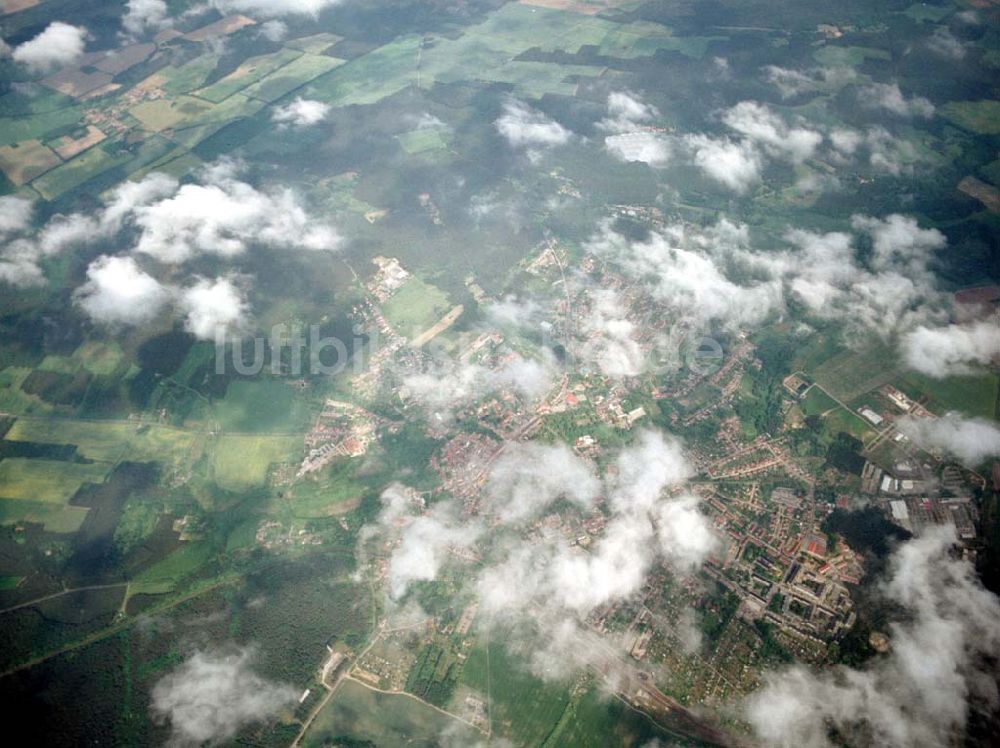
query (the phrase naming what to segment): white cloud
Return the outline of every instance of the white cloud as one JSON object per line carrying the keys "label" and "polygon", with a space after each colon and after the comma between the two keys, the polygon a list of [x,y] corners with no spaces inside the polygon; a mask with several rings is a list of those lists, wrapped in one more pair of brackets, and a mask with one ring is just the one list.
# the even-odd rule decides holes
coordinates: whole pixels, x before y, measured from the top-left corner
{"label": "white cloud", "polygon": [[659,111],[654,107],[643,102],[640,97],[631,92],[624,91],[610,93],[607,102],[607,108],[608,116],[597,124],[598,128],[613,133],[629,132],[661,116]]}
{"label": "white cloud", "polygon": [[243,12],[262,17],[276,17],[297,15],[317,17],[320,12],[343,1],[341,0],[212,0],[213,4],[224,12]]}
{"label": "white cloud", "polygon": [[844,67],[820,67],[803,71],[771,65],[763,68],[767,80],[778,89],[783,99],[791,98],[808,92],[831,89],[838,89],[851,82],[857,78],[857,74],[852,68]]}
{"label": "white cloud", "polygon": [[1,196],[0,201],[0,241],[9,234],[25,231],[31,224],[34,207],[33,201],[28,199],[15,196]]}
{"label": "white cloud", "polygon": [[702,230],[682,225],[672,225],[642,242],[631,242],[606,226],[587,244],[590,251],[614,259],[633,277],[644,282],[650,292],[672,312],[699,323],[718,321],[731,328],[762,322],[768,315],[783,308],[781,282],[773,277],[760,277],[737,282],[728,275],[738,270],[750,277],[756,259],[749,247],[748,228],[722,220],[719,224]]}
{"label": "white cloud", "polygon": [[607,151],[617,159],[627,162],[641,162],[653,167],[659,167],[665,165],[670,159],[671,151],[668,141],[664,138],[653,132],[636,131],[607,136],[604,141]]}
{"label": "white cloud", "polygon": [[1000,323],[991,319],[967,324],[936,327],[919,326],[904,335],[900,344],[904,361],[912,369],[936,378],[971,374],[1000,357]]}
{"label": "white cloud", "polygon": [[486,489],[486,507],[504,522],[518,522],[534,517],[546,509],[556,500],[561,498],[584,509],[591,507],[601,488],[592,466],[563,444],[546,444],[530,442],[523,444],[513,444],[507,447],[491,468],[489,480]]}
{"label": "white cloud", "polygon": [[735,142],[727,138],[713,138],[706,135],[686,135],[685,142],[692,151],[694,162],[707,176],[738,193],[745,193],[751,186],[759,181],[763,164],[760,154],[751,142],[741,141]]}
{"label": "white cloud", "polygon": [[317,124],[327,117],[331,108],[328,104],[320,101],[304,99],[299,97],[286,106],[277,108],[272,115],[272,120],[282,126],[292,126],[302,128]]}
{"label": "white cloud", "polygon": [[201,184],[183,184],[171,196],[133,208],[132,219],[141,232],[135,251],[150,255],[164,263],[180,263],[201,252],[226,256],[242,254],[250,243],[313,250],[336,250],[342,239],[331,224],[310,216],[293,191],[286,188],[265,193],[236,178],[236,167],[225,161],[204,170]]}
{"label": "white cloud", "polygon": [[228,333],[245,328],[248,307],[241,291],[230,278],[219,278],[214,281],[202,278],[197,280],[194,285],[182,291],[178,302],[180,310],[185,314],[185,329],[200,340],[214,340]]}
{"label": "white cloud", "polygon": [[139,36],[148,31],[158,31],[171,25],[172,20],[169,16],[168,8],[165,0],[128,0],[126,12],[122,19],[122,24],[125,31],[134,36]]}
{"label": "white cloud", "polygon": [[991,709],[997,704],[995,673],[984,658],[1000,657],[1000,601],[979,583],[971,565],[948,554],[955,537],[953,527],[931,527],[925,534],[902,545],[892,556],[889,581],[882,586],[883,595],[907,614],[906,620],[890,626],[892,650],[888,655],[874,659],[864,670],[839,666],[817,674],[801,665],[765,675],[765,685],[747,700],[746,715],[763,744],[777,748],[829,748],[834,745],[877,745],[892,748],[957,745],[971,708],[984,703]]}
{"label": "white cloud", "polygon": [[511,147],[517,149],[528,149],[530,156],[532,151],[560,146],[568,143],[572,136],[570,131],[542,113],[515,99],[510,99],[504,104],[503,113],[495,122],[496,129],[508,142]]}
{"label": "white cloud", "polygon": [[139,324],[151,321],[170,300],[170,292],[155,279],[140,269],[133,257],[115,257],[104,255],[93,261],[87,269],[88,280],[74,294],[77,303],[95,321],[108,324]]}
{"label": "white cloud", "polygon": [[295,703],[298,693],[291,685],[270,682],[252,671],[253,652],[247,648],[231,651],[198,651],[157,682],[152,689],[151,708],[155,719],[168,722],[172,729],[172,742],[177,745],[200,745],[230,740],[241,728],[252,723],[272,718],[283,709]]}
{"label": "white cloud", "polygon": [[968,467],[976,467],[988,458],[1000,456],[1000,427],[994,422],[979,418],[966,418],[957,413],[949,413],[939,418],[920,418],[912,416],[905,416],[899,419],[896,424],[900,431],[908,436],[918,445],[925,449],[952,455]]}
{"label": "white cloud", "polygon": [[629,320],[616,292],[609,289],[596,289],[589,292],[590,308],[588,314],[582,319],[581,332],[587,337],[579,352],[581,359],[594,364],[607,376],[614,378],[635,376],[641,373],[645,363],[645,357],[642,349],[635,337],[637,331],[635,325]]}
{"label": "white cloud", "polygon": [[794,163],[800,163],[812,156],[823,139],[822,135],[817,131],[801,127],[790,127],[776,114],[765,105],[752,101],[743,101],[725,111],[722,116],[723,123],[749,140],[762,146],[770,155],[787,159]]}
{"label": "white cloud", "polygon": [[15,62],[21,63],[36,71],[45,71],[74,62],[83,55],[87,33],[86,28],[73,26],[60,21],[54,21],[44,30],[32,39],[17,46],[12,53],[12,57]]}
{"label": "white cloud", "polygon": [[933,116],[935,111],[934,105],[926,98],[917,96],[906,98],[901,91],[898,84],[873,83],[859,89],[858,93],[860,102],[866,107],[876,109],[882,109],[903,117],[916,117],[929,118]]}
{"label": "white cloud", "polygon": [[263,23],[259,26],[259,34],[269,41],[275,42],[279,42],[285,39],[288,34],[288,27],[286,23],[278,20],[270,20]]}
{"label": "white cloud", "polygon": [[966,45],[957,38],[954,35],[946,26],[939,26],[935,30],[928,43],[928,48],[933,52],[944,58],[956,61],[962,60],[966,56],[967,50]]}

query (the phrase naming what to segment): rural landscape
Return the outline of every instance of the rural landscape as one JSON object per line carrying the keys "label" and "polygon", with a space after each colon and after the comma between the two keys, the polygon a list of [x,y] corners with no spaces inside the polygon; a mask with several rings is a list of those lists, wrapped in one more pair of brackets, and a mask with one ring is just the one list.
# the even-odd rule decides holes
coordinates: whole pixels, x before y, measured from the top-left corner
{"label": "rural landscape", "polygon": [[991,746],[1000,727],[1000,1],[800,0],[0,0],[0,693],[28,742],[44,745],[514,748],[716,746],[775,748]]}

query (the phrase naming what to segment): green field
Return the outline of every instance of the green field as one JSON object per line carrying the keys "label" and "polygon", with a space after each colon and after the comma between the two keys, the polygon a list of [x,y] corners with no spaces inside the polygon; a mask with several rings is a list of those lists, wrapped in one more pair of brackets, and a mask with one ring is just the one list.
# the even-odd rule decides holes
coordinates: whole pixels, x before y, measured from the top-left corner
{"label": "green field", "polygon": [[547,683],[535,677],[529,672],[527,663],[509,654],[499,636],[487,648],[484,643],[478,644],[470,653],[462,672],[462,682],[482,694],[489,694],[491,699],[491,717],[494,731],[504,735],[518,745],[541,745],[560,720],[570,701],[568,684]]}
{"label": "green field", "polygon": [[867,59],[891,60],[891,54],[885,50],[875,48],[831,45],[827,44],[814,51],[813,58],[821,64],[833,67],[855,67],[862,64]]}
{"label": "green field", "polygon": [[231,95],[273,73],[302,55],[298,50],[284,49],[272,54],[248,58],[233,71],[219,80],[204,88],[199,89],[193,93],[200,98],[216,103],[220,103]]}
{"label": "green field", "polygon": [[88,508],[44,502],[0,498],[0,525],[7,525],[25,522],[32,522],[42,524],[47,532],[67,534],[77,532],[89,512]]}
{"label": "green field", "polygon": [[983,100],[979,101],[951,102],[940,108],[941,113],[949,120],[958,126],[974,133],[984,135],[995,135],[1000,134],[1000,101],[992,100]]}
{"label": "green field", "polygon": [[841,406],[821,388],[816,386],[811,386],[805,397],[801,402],[801,409],[807,416],[812,415],[821,415],[826,412],[840,407]]}
{"label": "green field", "polygon": [[266,482],[270,464],[282,462],[294,462],[301,458],[303,447],[303,436],[260,436],[223,434],[210,447],[211,456],[210,463],[211,476],[217,485],[228,490],[239,491],[262,485]]}
{"label": "green field", "polygon": [[330,745],[333,739],[348,736],[359,741],[367,740],[378,746],[409,746],[413,748],[429,748],[440,745],[440,738],[445,731],[454,736],[454,745],[475,745],[475,738],[482,738],[478,732],[408,696],[377,693],[354,681],[346,681],[338,689],[335,696],[319,715],[306,735],[302,744],[308,748]]}
{"label": "green field", "polygon": [[900,383],[901,388],[912,397],[919,399],[922,394],[929,397],[928,409],[939,414],[954,410],[970,416],[977,416],[992,419],[997,417],[998,392],[1000,392],[1000,377],[994,374],[986,374],[981,376],[951,377],[944,379],[936,379],[922,375],[916,372],[908,372]]}
{"label": "green field", "polygon": [[0,497],[12,499],[21,499],[29,501],[65,504],[85,482],[101,483],[109,471],[108,465],[98,463],[84,464],[52,460],[16,458],[7,458],[0,461]]}
{"label": "green field", "polygon": [[447,295],[442,290],[415,277],[411,277],[382,307],[384,315],[391,325],[399,334],[412,339],[437,322],[450,310],[451,304]]}
{"label": "green field", "polygon": [[413,155],[431,151],[444,149],[448,148],[448,143],[441,131],[435,128],[423,128],[398,135],[397,140],[404,151],[409,155]]}
{"label": "green field", "polygon": [[313,54],[304,54],[281,68],[265,76],[243,89],[243,94],[270,103],[275,101],[323,74],[343,64],[344,60]]}
{"label": "green field", "polygon": [[307,405],[299,396],[299,391],[289,383],[281,380],[268,380],[260,381],[238,380],[230,384],[223,399],[213,405],[216,418],[224,431],[263,433],[304,433],[310,427],[310,411]]}
{"label": "green field", "polygon": [[138,575],[130,585],[129,593],[162,594],[172,590],[178,583],[201,567],[209,558],[212,552],[212,546],[206,541],[192,541],[185,544]]}
{"label": "green field", "polygon": [[862,350],[844,350],[825,360],[806,372],[832,395],[847,404],[853,406],[852,400],[895,379],[899,373],[894,352],[886,345],[877,343]]}

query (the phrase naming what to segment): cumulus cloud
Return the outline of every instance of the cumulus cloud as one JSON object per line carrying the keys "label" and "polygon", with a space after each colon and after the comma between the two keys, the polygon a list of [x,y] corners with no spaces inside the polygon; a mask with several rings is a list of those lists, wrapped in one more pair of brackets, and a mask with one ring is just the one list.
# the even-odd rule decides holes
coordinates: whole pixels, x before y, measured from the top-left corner
{"label": "cumulus cloud", "polygon": [[902,117],[914,117],[929,118],[934,115],[935,107],[929,100],[923,97],[915,96],[908,98],[904,96],[897,83],[888,84],[884,83],[873,83],[860,88],[858,92],[859,102],[868,108],[885,110]]}
{"label": "cumulus cloud", "polygon": [[955,324],[937,327],[919,326],[905,334],[901,340],[901,350],[904,361],[912,369],[936,378],[971,374],[1000,357],[1000,323],[991,319],[961,325]]}
{"label": "cumulus cloud", "polygon": [[597,128],[610,133],[604,140],[606,150],[617,159],[628,162],[641,162],[656,167],[662,166],[668,162],[671,152],[669,141],[664,137],[649,127],[649,123],[660,116],[659,111],[654,107],[645,103],[636,95],[630,92],[613,92],[608,97],[607,108],[608,116],[597,123]]}
{"label": "cumulus cloud", "polygon": [[87,33],[86,28],[73,26],[60,21],[51,22],[48,27],[32,39],[19,45],[12,50],[12,57],[14,61],[25,65],[33,70],[42,72],[74,62],[83,55]]}
{"label": "cumulus cloud", "polygon": [[592,466],[563,444],[545,444],[532,442],[524,444],[513,444],[506,449],[491,468],[489,480],[486,489],[486,506],[489,511],[508,523],[535,517],[558,499],[563,499],[583,509],[590,508],[600,492],[601,487]]}
{"label": "cumulus cloud", "polygon": [[229,256],[241,254],[251,242],[276,247],[288,247],[312,250],[336,250],[341,242],[341,237],[332,225],[309,214],[292,190],[286,188],[264,192],[238,179],[238,169],[233,163],[223,162],[203,171],[201,184],[183,184],[169,197],[135,207],[132,211],[132,220],[141,232],[134,250],[167,263],[180,263],[199,253]]}
{"label": "cumulus cloud", "polygon": [[994,422],[979,418],[966,418],[957,413],[949,413],[939,418],[905,416],[899,419],[896,424],[899,430],[910,438],[919,446],[933,452],[938,452],[953,456],[969,467],[976,467],[988,458],[1000,456],[1000,427]]}
{"label": "cumulus cloud", "polygon": [[747,141],[734,141],[728,138],[715,138],[702,134],[686,135],[685,142],[691,151],[695,165],[711,179],[738,193],[744,193],[753,185],[759,181],[763,165],[760,153],[752,143]]}
{"label": "cumulus cloud", "polygon": [[219,278],[212,281],[201,277],[195,284],[181,292],[178,301],[179,308],[185,315],[185,329],[197,338],[203,340],[215,340],[228,333],[245,328],[248,306],[241,292],[231,278]]}
{"label": "cumulus cloud", "polygon": [[852,162],[852,157],[867,154],[867,163],[873,170],[895,176],[912,172],[914,163],[927,160],[910,142],[896,137],[883,127],[878,126],[862,131],[846,128],[837,128],[830,133],[830,140],[833,146],[831,153],[831,160],[836,163],[845,164]]}
{"label": "cumulus cloud", "polygon": [[746,705],[746,715],[763,744],[780,748],[827,748],[834,745],[878,745],[896,748],[957,744],[972,709],[997,707],[995,672],[984,659],[1000,657],[1000,629],[995,625],[1000,615],[1000,601],[980,585],[970,564],[948,554],[954,539],[954,527],[932,527],[923,535],[900,546],[891,559],[890,576],[881,588],[882,594],[905,612],[906,618],[891,625],[892,651],[863,669],[837,667],[818,674],[801,665],[766,675],[764,687],[751,696]]}
{"label": "cumulus cloud", "polygon": [[667,140],[653,132],[644,132],[638,131],[606,136],[605,141],[605,147],[610,154],[621,161],[646,163],[650,166],[657,167],[665,165],[670,159],[671,150]]}
{"label": "cumulus cloud", "polygon": [[[758,323],[783,306],[781,282],[773,277],[752,277],[754,256],[749,247],[749,233],[746,227],[723,220],[716,225],[702,230],[680,224],[668,226],[662,232],[652,233],[647,241],[630,241],[605,225],[587,246],[590,251],[614,260],[631,276],[642,281],[653,295],[673,312],[699,323],[718,321],[729,327]],[[739,283],[733,278],[739,274],[747,277]]]}
{"label": "cumulus cloud", "polygon": [[607,117],[598,123],[598,128],[615,133],[628,132],[659,117],[660,113],[654,106],[647,104],[637,95],[628,91],[618,91],[609,94],[607,102]]}
{"label": "cumulus cloud", "polygon": [[283,709],[295,703],[298,693],[292,686],[267,681],[252,669],[253,651],[248,649],[197,651],[155,684],[152,691],[151,709],[155,720],[170,723],[173,745],[203,745],[232,739],[240,729],[252,723],[273,718]]}
{"label": "cumulus cloud", "polygon": [[959,40],[946,26],[939,26],[935,30],[928,43],[928,48],[936,54],[942,57],[956,61],[962,60],[966,56],[967,50],[966,45]]}
{"label": "cumulus cloud", "polygon": [[542,113],[515,99],[510,99],[503,105],[503,113],[495,122],[496,129],[507,141],[512,148],[526,150],[531,158],[537,158],[542,150],[563,145],[569,142],[572,136],[570,131]]}
{"label": "cumulus cloud", "polygon": [[7,235],[24,231],[30,227],[34,209],[34,204],[32,200],[15,196],[1,196],[0,201],[0,240],[5,239]]}
{"label": "cumulus cloud", "polygon": [[329,105],[320,101],[304,99],[299,97],[286,106],[277,108],[272,115],[272,120],[282,126],[286,127],[291,126],[302,128],[317,124],[327,117],[331,109]]}
{"label": "cumulus cloud", "polygon": [[800,163],[812,156],[823,139],[822,135],[817,131],[802,127],[789,127],[784,120],[765,105],[752,101],[743,101],[725,111],[722,116],[722,120],[727,126],[747,139],[763,147],[770,155],[786,159],[794,163]]}
{"label": "cumulus cloud", "polygon": [[343,1],[341,0],[212,0],[213,4],[224,12],[243,12],[262,17],[277,17],[298,15],[316,17],[320,12]]}
{"label": "cumulus cloud", "polygon": [[851,82],[857,78],[857,74],[852,68],[844,67],[820,67],[807,70],[799,70],[770,65],[763,68],[766,80],[777,88],[783,99],[791,98],[806,93],[826,89],[838,89]]}
{"label": "cumulus cloud", "polygon": [[122,25],[125,31],[134,36],[139,36],[149,31],[157,31],[167,27],[172,23],[165,0],[128,0],[126,12],[122,19]]}
{"label": "cumulus cloud", "polygon": [[578,353],[582,360],[594,364],[605,375],[614,378],[635,376],[642,372],[645,362],[644,352],[636,339],[636,325],[629,320],[616,292],[609,289],[595,289],[588,293],[590,304],[589,312],[581,321],[581,331],[586,338]]}
{"label": "cumulus cloud", "polygon": [[456,360],[449,357],[441,357],[428,361],[422,370],[401,372],[401,379],[408,395],[423,406],[436,412],[440,418],[450,417],[450,410],[473,402],[495,390],[509,390],[529,399],[540,398],[551,387],[554,371],[553,363],[544,351],[541,359],[527,358],[517,353],[511,352],[493,368],[474,362]]}
{"label": "cumulus cloud", "polygon": [[116,257],[104,255],[93,261],[87,269],[87,280],[74,294],[77,303],[94,321],[107,324],[141,324],[153,320],[170,300],[170,291],[151,276],[140,269],[133,257]]}

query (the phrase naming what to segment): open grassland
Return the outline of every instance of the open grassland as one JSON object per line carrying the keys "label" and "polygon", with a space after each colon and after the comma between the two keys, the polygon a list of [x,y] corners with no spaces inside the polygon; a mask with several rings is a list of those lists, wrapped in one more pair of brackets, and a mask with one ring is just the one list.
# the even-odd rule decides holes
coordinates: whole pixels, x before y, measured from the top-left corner
{"label": "open grassland", "polygon": [[345,681],[338,689],[333,699],[320,713],[306,735],[302,744],[308,748],[329,745],[332,739],[345,736],[383,746],[431,747],[439,745],[441,735],[447,730],[461,745],[472,745],[478,733],[472,729],[409,696],[377,693],[354,681]]}
{"label": "open grassland", "polygon": [[45,413],[51,411],[51,406],[36,396],[25,393],[20,387],[31,373],[31,368],[9,366],[0,371],[0,411],[8,413],[22,414],[33,413]]}
{"label": "open grassland", "polygon": [[97,463],[84,464],[52,460],[16,458],[7,458],[0,461],[0,497],[12,499],[23,499],[28,501],[64,504],[87,482],[98,483],[102,482],[108,473],[109,465]]}
{"label": "open grassland", "polygon": [[451,307],[448,297],[442,290],[415,277],[411,277],[390,299],[383,304],[382,310],[387,320],[399,334],[411,339],[436,323]]}
{"label": "open grassland", "polygon": [[924,396],[931,398],[926,407],[933,412],[940,414],[950,411],[958,411],[969,416],[978,416],[992,419],[997,417],[998,393],[1000,389],[1000,377],[992,373],[979,376],[950,377],[945,379],[936,379],[922,375],[916,372],[908,372],[900,382],[901,388],[911,396],[918,399]]}
{"label": "open grassland", "polygon": [[282,462],[295,462],[301,459],[303,448],[302,436],[261,436],[224,434],[209,445],[211,478],[223,489],[238,491],[265,484],[270,464]]}

